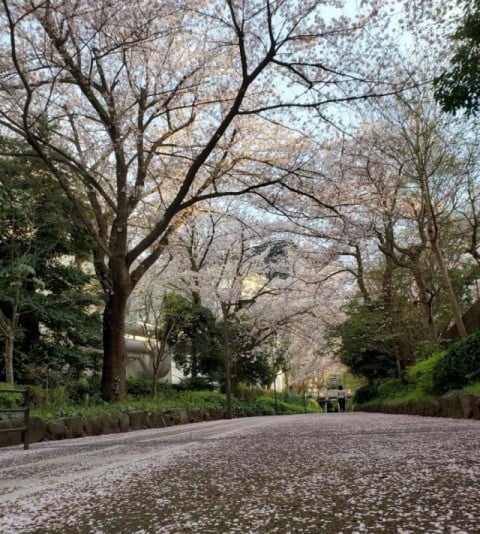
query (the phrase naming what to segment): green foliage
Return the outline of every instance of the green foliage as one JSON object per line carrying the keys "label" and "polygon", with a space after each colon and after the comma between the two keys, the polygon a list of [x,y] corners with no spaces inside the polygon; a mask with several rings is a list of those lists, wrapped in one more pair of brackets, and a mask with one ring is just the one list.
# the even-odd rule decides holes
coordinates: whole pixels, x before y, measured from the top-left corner
{"label": "green foliage", "polygon": [[267,415],[273,415],[282,413],[284,406],[289,406],[284,403],[277,401],[277,405],[278,411],[276,411],[275,406],[275,400],[268,396],[259,396],[255,402],[261,412],[265,413]]}
{"label": "green foliage", "polygon": [[[448,350],[435,353],[427,359],[418,362],[407,370],[405,382],[398,379],[385,379],[377,384],[366,386],[357,390],[353,400],[357,404],[394,404],[414,400],[428,398],[434,395],[440,395],[452,389],[463,389],[472,394],[480,394],[480,333],[470,336],[466,339],[451,346]],[[471,387],[463,387],[467,384],[471,384]]]}
{"label": "green foliage", "polygon": [[210,378],[206,376],[197,375],[196,377],[188,377],[182,380],[179,385],[181,390],[206,391],[213,391],[217,389],[216,383],[215,385]]}
{"label": "green foliage", "polygon": [[[76,262],[87,258],[91,248],[88,239],[58,184],[45,169],[40,161],[29,156],[0,159],[0,230],[2,245],[0,249],[0,310],[9,318],[15,301],[20,313],[16,339],[16,346],[14,366],[16,380],[21,383],[35,381],[47,387],[44,374],[57,375],[56,382],[60,384],[79,376],[87,369],[97,369],[99,362],[95,350],[100,344],[100,314],[90,311],[100,303],[92,286],[92,276],[82,271]],[[9,144],[6,140],[0,139],[2,148]],[[25,149],[21,146],[15,146],[17,153]],[[0,377],[4,371],[0,364]],[[4,201],[8,197],[8,207]]]}
{"label": "green foliage", "polygon": [[384,380],[378,384],[377,393],[376,397],[381,401],[386,402],[398,399],[407,396],[414,389],[411,384],[406,383],[400,379],[392,378]]}
{"label": "green foliage", "polygon": [[403,403],[409,401],[423,399],[431,397],[413,383],[407,383],[399,379],[392,378],[383,380],[373,388],[369,386],[359,389],[354,397],[354,403],[360,405],[370,404],[377,405],[391,405]]}
{"label": "green foliage", "polygon": [[[82,405],[97,404],[101,402],[100,395],[100,377],[96,374],[90,377],[84,376],[77,380],[73,380],[64,384],[56,383],[59,381],[51,380],[55,385],[44,386],[39,384],[30,386],[32,407],[38,409],[53,411],[62,411]],[[64,375],[59,375],[59,379]]]}
{"label": "green foliage", "polygon": [[[256,404],[260,406],[263,412],[268,415],[278,414],[276,415],[297,414],[305,413],[305,404],[302,396],[302,402],[300,403],[285,402],[279,397],[275,405],[275,399],[270,395],[266,395],[256,398]],[[316,413],[322,411],[314,399],[307,398],[306,401],[306,409],[307,413]]]}
{"label": "green foliage", "polygon": [[72,405],[87,404],[97,404],[101,402],[100,385],[100,373],[95,373],[89,376],[83,375],[68,388],[68,392],[69,400]]}
{"label": "green foliage", "polygon": [[[139,399],[151,396],[152,384],[152,380],[151,376],[145,375],[139,375],[139,376],[127,378],[126,387],[127,395],[132,398]],[[157,400],[161,400],[169,398],[174,398],[182,388],[171,384],[159,381],[157,384]]]}
{"label": "green foliage", "polygon": [[480,333],[475,333],[449,347],[446,353],[435,365],[432,378],[434,388],[437,394],[441,394],[453,389],[460,389],[465,386],[480,381]]}
{"label": "green foliage", "polygon": [[392,334],[386,322],[385,311],[382,306],[372,303],[364,303],[356,301],[351,301],[346,310],[347,318],[343,323],[332,330],[330,336],[341,340],[340,359],[342,363],[350,368],[353,375],[366,377],[370,381],[375,381],[395,373],[396,366],[392,348]]}
{"label": "green foliage", "polygon": [[467,393],[480,397],[480,381],[465,387],[462,389]]}
{"label": "green foliage", "polygon": [[446,351],[437,352],[428,358],[424,360],[419,361],[407,370],[407,375],[409,382],[415,384],[416,388],[428,395],[435,394],[435,388],[433,376],[434,370],[439,363],[446,355]]}
{"label": "green foliage", "polygon": [[452,36],[453,44],[453,55],[451,59],[451,69],[443,73],[435,79],[435,98],[441,105],[444,111],[454,113],[463,108],[469,114],[477,115],[480,107],[480,0],[469,1],[463,0],[464,12],[462,21],[456,32]]}
{"label": "green foliage", "polygon": [[[227,358],[230,360],[231,374],[232,382],[235,390],[240,383],[249,386],[269,386],[273,380],[274,374],[273,367],[280,368],[283,362],[279,359],[273,363],[272,358],[272,347],[266,343],[262,346],[258,341],[257,336],[249,322],[243,318],[237,318],[219,324],[219,330],[223,353],[223,365],[225,365]],[[221,378],[223,379],[226,374],[222,373]]]}
{"label": "green foliage", "polygon": [[[16,393],[0,392],[0,408],[12,408],[20,405],[23,401],[24,397],[22,393]],[[0,382],[0,390],[12,390],[17,388],[8,383]]]}
{"label": "green foliage", "polygon": [[[146,397],[137,397],[129,396],[122,403],[110,404],[101,402],[76,405],[69,403],[67,394],[60,389],[47,392],[39,387],[35,394],[36,401],[31,414],[46,420],[75,415],[82,415],[86,417],[94,417],[105,413],[116,415],[141,410],[149,412],[166,413],[178,418],[179,411],[186,409],[193,412],[203,412],[208,411],[225,414],[227,407],[225,394],[211,391],[177,391],[167,384],[164,388],[160,388],[160,393],[156,399],[152,399],[148,392]],[[264,392],[249,401],[238,398],[233,399],[234,416],[275,415],[275,404],[273,392]],[[284,396],[279,394],[277,400],[278,414],[297,414],[304,413],[303,396]],[[312,413],[320,411],[317,403],[312,399],[307,399],[307,412]]]}
{"label": "green foliage", "polygon": [[364,404],[370,401],[375,398],[378,393],[378,385],[374,383],[363,386],[363,387],[357,389],[353,397],[353,404]]}
{"label": "green foliage", "polygon": [[262,388],[254,387],[248,387],[244,384],[238,384],[235,389],[235,397],[245,402],[253,402],[259,397],[268,394],[268,390]]}
{"label": "green foliage", "polygon": [[143,375],[127,378],[126,383],[126,394],[135,397],[143,397],[147,396],[151,394],[152,384],[152,380],[149,376]]}
{"label": "green foliage", "polygon": [[31,395],[32,407],[34,408],[46,410],[58,410],[60,411],[71,405],[66,388],[62,386],[60,386],[53,388],[44,388],[40,386],[31,386]]}
{"label": "green foliage", "polygon": [[198,374],[214,375],[220,367],[221,357],[215,316],[210,310],[176,293],[171,293],[165,296],[163,312],[167,328],[171,328],[170,345],[175,362],[182,370],[185,376],[190,375],[195,378]]}

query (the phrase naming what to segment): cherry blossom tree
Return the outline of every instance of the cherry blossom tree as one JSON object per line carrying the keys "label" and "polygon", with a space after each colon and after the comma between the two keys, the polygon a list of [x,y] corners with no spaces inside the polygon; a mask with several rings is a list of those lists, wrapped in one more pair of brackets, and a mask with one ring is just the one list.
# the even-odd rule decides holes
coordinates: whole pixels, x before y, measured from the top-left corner
{"label": "cherry blossom tree", "polygon": [[[275,160],[282,160],[285,136],[310,118],[308,111],[323,120],[331,104],[394,91],[399,87],[382,78],[373,66],[380,56],[364,28],[381,17],[381,1],[371,0],[350,19],[336,9],[336,3],[309,0],[304,2],[211,0],[201,2],[164,0],[121,2],[108,0],[71,2],[59,0],[3,0],[0,18],[6,33],[0,45],[0,90],[2,98],[0,125],[26,141],[54,174],[94,241],[94,265],[104,291],[102,396],[111,402],[125,395],[125,366],[124,321],[127,299],[146,271],[162,256],[173,233],[183,224],[196,204],[208,198],[237,195],[280,183],[289,172],[287,164],[277,169]],[[371,62],[360,61],[369,51]],[[90,209],[82,207],[85,199]]]}
{"label": "cherry blossom tree", "polygon": [[[415,316],[415,306],[421,306],[426,327],[424,341],[432,348],[438,343],[450,320],[454,318],[460,335],[466,335],[461,314],[462,299],[467,292],[466,283],[470,283],[474,267],[465,252],[471,249],[475,231],[476,195],[472,182],[477,164],[472,135],[467,124],[458,121],[446,120],[435,106],[429,90],[418,87],[390,101],[390,106],[371,106],[362,125],[353,140],[342,145],[343,162],[350,167],[349,173],[356,183],[356,195],[362,198],[361,211],[368,241],[359,242],[358,251],[361,255],[372,243],[383,257],[374,256],[374,265],[381,266],[381,280],[375,292],[366,291],[367,283],[362,275],[361,293],[367,305],[373,298],[382,305],[382,323],[390,316],[389,337],[401,368],[410,361],[422,338],[412,332],[409,320],[402,319],[402,312],[398,309],[399,297],[406,297],[405,305],[411,306],[411,317]],[[364,257],[360,256],[359,273],[364,273]],[[359,218],[350,217],[352,224],[359,224]]]}

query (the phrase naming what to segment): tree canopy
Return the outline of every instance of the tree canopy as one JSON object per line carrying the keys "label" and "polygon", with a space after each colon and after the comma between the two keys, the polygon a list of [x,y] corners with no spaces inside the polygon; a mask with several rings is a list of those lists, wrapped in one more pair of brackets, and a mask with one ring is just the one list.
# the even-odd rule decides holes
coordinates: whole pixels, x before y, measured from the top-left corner
{"label": "tree canopy", "polygon": [[463,16],[461,23],[451,38],[453,42],[452,51],[453,55],[450,60],[451,68],[435,78],[435,97],[444,111],[454,113],[460,110],[465,110],[467,114],[476,115],[480,109],[480,0],[462,0]]}
{"label": "tree canopy", "polygon": [[[90,257],[90,242],[80,222],[72,212],[70,204],[44,164],[26,150],[25,146],[17,145],[18,158],[0,158],[0,194],[2,198],[0,214],[0,285],[1,289],[0,310],[3,325],[0,335],[5,343],[5,364],[3,368],[8,381],[24,382],[35,379],[43,381],[48,372],[51,384],[64,382],[66,376],[77,379],[82,370],[98,368],[98,358],[95,353],[99,340],[100,326],[98,313],[95,309],[100,303],[92,274],[82,268],[82,262]],[[4,328],[7,321],[10,328]],[[7,341],[12,334],[11,343]]]}

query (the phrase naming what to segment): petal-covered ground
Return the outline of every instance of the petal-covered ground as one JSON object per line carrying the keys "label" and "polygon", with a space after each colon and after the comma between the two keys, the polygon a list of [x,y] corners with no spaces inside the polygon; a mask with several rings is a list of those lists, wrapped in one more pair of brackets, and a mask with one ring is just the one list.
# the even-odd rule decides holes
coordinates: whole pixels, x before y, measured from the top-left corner
{"label": "petal-covered ground", "polygon": [[56,532],[67,533],[330,533],[480,533],[480,422],[472,421],[358,413],[261,417],[212,422],[59,442],[33,444],[28,452],[18,448],[0,449],[0,533]]}

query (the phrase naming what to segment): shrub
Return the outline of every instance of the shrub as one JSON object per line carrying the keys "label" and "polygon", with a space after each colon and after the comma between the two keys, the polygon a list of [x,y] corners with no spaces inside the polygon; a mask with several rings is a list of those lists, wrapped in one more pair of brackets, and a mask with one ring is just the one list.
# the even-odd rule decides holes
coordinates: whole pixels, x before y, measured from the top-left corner
{"label": "shrub", "polygon": [[[258,406],[259,409],[258,412],[267,415],[274,415],[277,413],[280,413],[280,409],[278,412],[275,411],[275,400],[268,396],[262,396],[257,398],[255,402]],[[278,407],[278,402],[277,405]]]}
{"label": "shrub", "polygon": [[254,402],[260,396],[268,395],[269,394],[268,390],[265,390],[261,388],[255,387],[249,387],[242,384],[238,384],[235,389],[235,397],[240,399],[245,402]]}
{"label": "shrub", "polygon": [[194,377],[190,377],[183,379],[179,385],[179,389],[183,390],[198,391],[214,391],[216,388],[215,384],[207,377],[203,376],[198,376]]}
{"label": "shrub", "polygon": [[377,389],[377,393],[376,397],[383,401],[390,400],[403,396],[408,390],[410,387],[401,380],[397,378],[390,378],[384,380],[378,384]]}
{"label": "shrub", "polygon": [[464,391],[467,393],[480,397],[480,382],[476,382],[476,383],[470,385],[464,388]]}
{"label": "shrub", "polygon": [[[23,393],[4,393],[0,392],[0,408],[12,408],[18,406],[22,403],[23,399]],[[0,389],[5,390],[12,390],[16,388],[10,384],[6,383],[0,382]]]}
{"label": "shrub", "polygon": [[447,351],[442,351],[434,354],[428,358],[417,362],[417,363],[408,369],[407,373],[407,377],[409,381],[414,383],[417,389],[427,394],[435,394],[435,389],[433,375],[434,369],[439,362],[445,357]]}
{"label": "shrub", "polygon": [[126,384],[126,390],[127,394],[136,397],[146,397],[151,396],[152,392],[152,378],[145,375],[138,375],[140,376],[131,377],[127,379]]}
{"label": "shrub", "polygon": [[378,391],[378,386],[373,383],[364,386],[358,389],[355,393],[353,399],[353,403],[359,404],[363,404],[368,402],[373,399],[377,395]]}
{"label": "shrub", "polygon": [[59,386],[55,388],[46,388],[39,386],[33,386],[30,388],[31,392],[31,396],[32,406],[35,408],[62,409],[69,405],[69,397],[66,388],[62,386]]}
{"label": "shrub", "polygon": [[480,333],[475,333],[449,347],[444,357],[439,360],[434,367],[432,376],[434,388],[437,394],[442,394],[453,389],[457,389],[475,382],[480,381]]}
{"label": "shrub", "polygon": [[93,374],[92,376],[82,377],[72,385],[68,389],[69,400],[72,405],[93,404],[97,404],[102,402],[100,388],[100,374]]}

